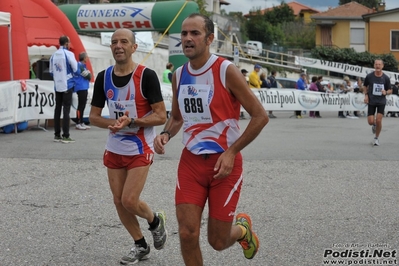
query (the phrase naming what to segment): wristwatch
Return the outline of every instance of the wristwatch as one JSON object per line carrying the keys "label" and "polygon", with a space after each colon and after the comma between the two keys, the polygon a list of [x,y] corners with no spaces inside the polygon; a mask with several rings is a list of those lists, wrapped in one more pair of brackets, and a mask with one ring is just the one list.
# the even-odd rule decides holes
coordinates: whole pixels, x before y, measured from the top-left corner
{"label": "wristwatch", "polygon": [[131,120],[129,124],[128,125],[129,128],[132,128],[134,126],[135,122],[134,118],[131,118]]}
{"label": "wristwatch", "polygon": [[168,140],[172,139],[171,138],[171,133],[169,131],[165,130],[163,130],[160,134],[160,135],[167,134],[168,136]]}

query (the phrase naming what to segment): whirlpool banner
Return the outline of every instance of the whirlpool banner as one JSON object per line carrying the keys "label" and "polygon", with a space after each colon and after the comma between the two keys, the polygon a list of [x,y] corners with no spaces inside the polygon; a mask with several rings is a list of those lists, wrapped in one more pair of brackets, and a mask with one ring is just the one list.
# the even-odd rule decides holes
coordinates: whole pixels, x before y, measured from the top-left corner
{"label": "whirlpool banner", "polygon": [[[304,91],[292,89],[260,89],[262,90],[253,89],[253,91],[266,110],[304,110],[327,111],[367,111],[367,106],[364,102],[364,95],[361,93],[349,93],[341,94],[333,92],[329,93],[324,93],[309,91]],[[396,95],[386,95],[387,101],[385,109],[385,112],[391,111],[398,112],[399,110],[399,97]]]}
{"label": "whirlpool banner", "polygon": [[[11,124],[28,120],[47,119],[53,119],[55,103],[55,95],[52,81],[32,80],[14,81],[0,82],[0,127]],[[348,93],[344,94],[332,93],[323,93],[308,91],[303,91],[292,89],[252,89],[254,93],[266,110],[281,111],[307,110],[328,111],[367,111],[367,106],[364,102],[364,96],[360,93]],[[388,95],[385,111],[399,112],[399,97],[396,95]],[[163,84],[161,84],[162,93],[167,111],[171,111],[172,94],[171,87]],[[84,117],[88,117],[90,110],[90,106],[92,94],[92,89],[90,87]],[[74,93],[70,117],[76,117],[77,97]],[[102,115],[107,117],[109,114],[108,107],[104,107]]]}

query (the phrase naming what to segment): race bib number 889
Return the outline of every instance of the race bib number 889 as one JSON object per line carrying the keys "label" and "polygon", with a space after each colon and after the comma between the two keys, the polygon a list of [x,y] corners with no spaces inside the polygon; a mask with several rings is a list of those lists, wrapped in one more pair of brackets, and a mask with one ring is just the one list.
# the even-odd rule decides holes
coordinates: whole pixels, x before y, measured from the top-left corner
{"label": "race bib number 889", "polygon": [[211,89],[211,85],[207,85],[199,84],[201,85],[193,84],[188,85],[180,85],[179,95],[178,99],[179,105],[184,121],[184,123],[188,124],[199,123],[212,123],[212,119],[208,102],[209,96]]}

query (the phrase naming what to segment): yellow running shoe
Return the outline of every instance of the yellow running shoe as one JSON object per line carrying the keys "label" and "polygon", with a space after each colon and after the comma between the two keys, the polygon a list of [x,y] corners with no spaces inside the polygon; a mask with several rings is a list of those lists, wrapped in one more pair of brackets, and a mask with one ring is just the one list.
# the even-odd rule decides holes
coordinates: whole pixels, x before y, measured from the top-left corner
{"label": "yellow running shoe", "polygon": [[244,255],[247,259],[252,259],[256,254],[259,248],[259,241],[257,236],[252,230],[252,223],[250,218],[248,214],[243,213],[239,213],[236,217],[236,223],[234,224],[242,226],[246,228],[246,233],[243,239],[239,240],[238,241],[240,245],[241,245],[243,249]]}

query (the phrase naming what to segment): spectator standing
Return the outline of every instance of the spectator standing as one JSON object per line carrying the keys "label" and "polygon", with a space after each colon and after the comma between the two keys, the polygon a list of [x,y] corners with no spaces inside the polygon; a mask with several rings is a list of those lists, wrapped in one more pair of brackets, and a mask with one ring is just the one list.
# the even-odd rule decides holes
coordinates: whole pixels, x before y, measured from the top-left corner
{"label": "spectator standing", "polygon": [[[339,93],[342,94],[346,94],[348,92],[352,91],[353,88],[352,87],[350,80],[348,76],[345,76],[341,85],[340,83],[339,89]],[[349,115],[348,111],[345,116],[344,111],[339,111],[338,113],[338,117],[341,118],[347,118],[345,117],[349,116]]]}
{"label": "spectator standing", "polygon": [[[248,72],[246,69],[241,69],[241,72],[243,76],[244,76],[246,81],[249,87],[249,77],[247,76]],[[243,111],[241,111],[240,114],[240,119],[245,119],[245,116]]]}
{"label": "spectator standing", "polygon": [[75,85],[74,90],[77,94],[78,98],[78,106],[76,112],[76,124],[75,128],[79,130],[83,130],[90,129],[90,126],[86,125],[83,120],[84,111],[86,106],[87,99],[89,86],[89,83],[92,77],[90,72],[87,68],[86,63],[88,57],[86,52],[81,52],[79,56],[78,68],[81,74],[75,76]]}
{"label": "spectator standing", "polygon": [[364,81],[364,91],[365,97],[364,101],[368,106],[368,124],[372,126],[372,131],[375,136],[373,142],[373,146],[379,146],[379,136],[382,129],[382,119],[384,115],[385,108],[386,102],[386,95],[392,93],[390,78],[385,74],[383,72],[384,62],[380,59],[376,59],[374,62],[374,72],[368,74]]}
{"label": "spectator standing", "polygon": [[[229,61],[210,53],[210,46],[214,39],[214,23],[206,16],[195,13],[185,19],[182,24],[181,37],[183,52],[190,61],[175,71],[172,83],[173,94],[171,115],[162,132],[156,138],[154,142],[155,151],[160,154],[165,154],[165,146],[173,136],[177,134],[183,125],[183,139],[184,147],[179,163],[175,197],[176,213],[179,226],[180,245],[185,265],[203,265],[203,261],[199,243],[201,224],[201,219],[206,202],[208,202],[209,212],[207,233],[208,241],[213,248],[220,251],[230,247],[237,241],[241,244],[245,257],[250,260],[256,255],[259,245],[258,239],[252,228],[252,224],[249,215],[242,213],[236,214],[236,222],[232,225],[242,184],[242,157],[240,151],[256,138],[268,121],[267,113],[259,101],[248,87],[237,68]],[[238,121],[241,103],[251,116],[247,129],[240,135]],[[201,115],[194,113],[192,109],[201,110]]]}
{"label": "spectator standing", "polygon": [[[326,93],[327,92],[326,88],[320,83],[323,81],[323,76],[318,76],[317,78],[316,85],[318,89],[318,91],[322,93]],[[322,118],[320,114],[320,111],[315,111],[315,117],[318,118]]]}
{"label": "spectator standing", "polygon": [[[399,98],[399,82],[395,82],[395,83],[392,87],[392,93],[393,95],[397,95]],[[387,117],[389,113],[390,115],[390,117],[399,117],[399,112],[388,112]]]}
{"label": "spectator standing", "polygon": [[[70,45],[70,40],[68,36],[61,36],[59,39],[59,49],[51,56],[49,64],[49,73],[53,76],[55,92],[54,128],[54,142],[71,143],[76,142],[70,136],[70,110],[75,83],[74,75],[80,75],[77,62],[73,53],[69,51]],[[61,111],[63,111],[62,136],[61,135]]]}
{"label": "spectator standing", "polygon": [[[154,247],[158,250],[163,248],[166,242],[167,234],[165,227],[165,212],[153,212],[146,202],[140,199],[154,155],[153,141],[155,136],[155,126],[163,124],[166,120],[166,111],[158,78],[154,71],[133,61],[132,56],[137,48],[134,33],[128,29],[118,29],[112,34],[110,47],[116,64],[109,67],[98,74],[95,81],[90,116],[90,120],[93,125],[110,130],[108,136],[103,157],[103,162],[106,167],[110,186],[115,206],[120,220],[135,242],[129,253],[121,258],[120,263],[130,265],[149,258],[150,248],[143,235],[137,217],[144,218],[147,222],[154,241]],[[109,119],[101,116],[102,111],[106,102],[110,112]]]}
{"label": "spectator standing", "polygon": [[[270,84],[270,88],[275,89],[277,89],[278,88],[276,78],[275,79],[276,75],[276,71],[272,69],[271,74],[268,78],[268,80]],[[277,118],[273,113],[273,111],[269,111],[269,118]]]}
{"label": "spectator standing", "polygon": [[36,79],[37,77],[36,72],[37,74],[37,63],[35,62],[31,64],[30,70],[29,74],[30,72],[30,79]]}
{"label": "spectator standing", "polygon": [[254,66],[254,70],[250,73],[249,78],[249,82],[250,88],[257,88],[257,89],[261,88],[261,84],[260,77],[259,75],[261,70],[261,66],[257,64]]}
{"label": "spectator standing", "polygon": [[[361,77],[359,77],[355,80],[357,81],[353,84],[353,92],[356,93],[362,93],[363,91],[363,82]],[[353,112],[354,116],[357,117],[361,116],[361,114],[359,114],[360,110],[359,112],[358,110]]]}
{"label": "spectator standing", "polygon": [[268,79],[266,79],[266,72],[265,74],[264,72],[260,74],[261,86],[261,88],[270,88],[270,83]]}
{"label": "spectator standing", "polygon": [[[303,91],[307,90],[307,86],[306,75],[305,73],[301,73],[300,76],[300,78],[298,79],[296,84],[297,90],[301,90]],[[301,119],[302,117],[301,113],[303,112],[300,110],[297,111],[295,111],[297,119]]]}
{"label": "spectator standing", "polygon": [[173,64],[169,62],[169,63],[166,64],[166,68],[163,73],[163,83],[170,84],[171,84],[172,78],[172,77],[174,66]]}
{"label": "spectator standing", "polygon": [[[318,88],[316,83],[318,79],[317,78],[316,76],[313,76],[311,80],[311,85],[310,83],[309,90],[312,91],[317,91],[318,93]],[[309,113],[309,117],[313,118],[317,117],[315,115],[315,111],[310,111]]]}
{"label": "spectator standing", "polygon": [[245,78],[248,85],[249,85],[249,78],[247,74],[248,74],[248,71],[245,69],[241,69],[241,72],[242,74]]}

